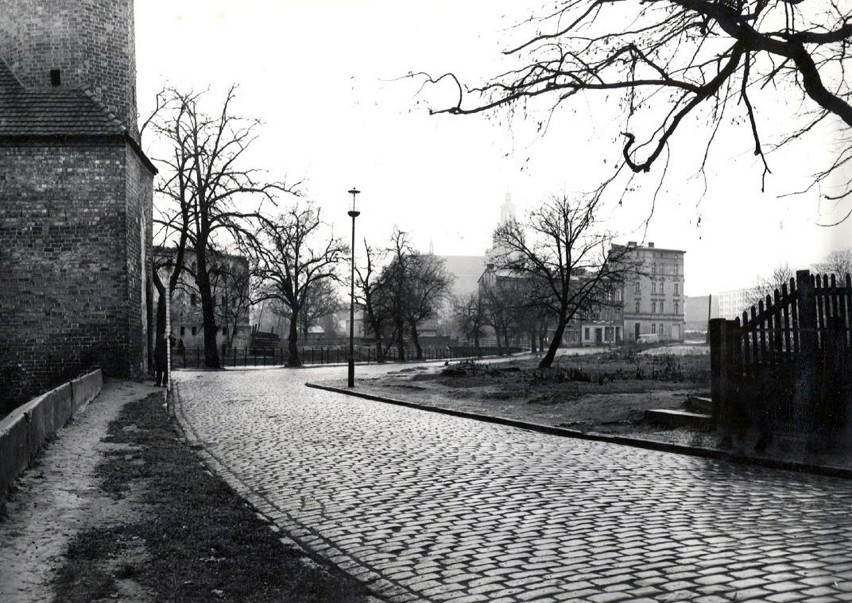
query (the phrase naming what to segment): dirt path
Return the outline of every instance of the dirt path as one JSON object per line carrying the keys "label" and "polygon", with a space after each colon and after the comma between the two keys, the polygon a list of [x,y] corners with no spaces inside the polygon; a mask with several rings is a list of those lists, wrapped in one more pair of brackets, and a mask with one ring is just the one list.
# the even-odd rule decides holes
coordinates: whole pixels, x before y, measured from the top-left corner
{"label": "dirt path", "polygon": [[117,418],[125,404],[153,392],[150,386],[126,383],[107,383],[102,394],[78,414],[77,418],[57,435],[40,456],[36,465],[21,476],[6,504],[6,514],[0,525],[0,601],[41,602],[51,599],[50,582],[63,561],[62,555],[72,540],[81,532],[97,524],[114,526],[125,512],[98,488],[95,470],[99,459],[108,452],[122,450],[124,445],[100,441],[109,424]]}
{"label": "dirt path", "polygon": [[252,601],[358,602],[370,600],[364,586],[333,568],[311,560],[284,535],[276,533],[221,480],[206,469],[169,422],[162,391],[147,385],[121,383],[110,385],[46,450],[37,464],[19,480],[0,526],[0,601],[22,602],[47,601]]}

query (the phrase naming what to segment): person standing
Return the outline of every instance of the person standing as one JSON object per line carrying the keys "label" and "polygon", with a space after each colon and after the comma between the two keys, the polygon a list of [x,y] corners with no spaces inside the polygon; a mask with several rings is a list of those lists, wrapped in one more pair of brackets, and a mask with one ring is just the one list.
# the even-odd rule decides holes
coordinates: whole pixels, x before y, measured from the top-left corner
{"label": "person standing", "polygon": [[166,386],[169,378],[168,369],[168,347],[170,342],[168,335],[164,333],[157,341],[154,357],[155,369],[155,382],[157,387]]}

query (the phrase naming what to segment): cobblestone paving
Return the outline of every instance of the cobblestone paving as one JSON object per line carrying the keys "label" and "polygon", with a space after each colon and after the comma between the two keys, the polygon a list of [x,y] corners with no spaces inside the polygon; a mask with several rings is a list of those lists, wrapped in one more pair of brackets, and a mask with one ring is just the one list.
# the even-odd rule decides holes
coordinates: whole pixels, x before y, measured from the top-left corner
{"label": "cobblestone paving", "polygon": [[346,368],[331,369],[176,373],[180,420],[191,437],[202,443],[213,466],[283,531],[366,582],[382,597],[394,601],[590,601],[596,603],[628,601],[692,601],[703,603],[730,601],[852,601],[852,481],[759,468],[542,434],[347,397],[302,387],[303,381],[332,377]]}

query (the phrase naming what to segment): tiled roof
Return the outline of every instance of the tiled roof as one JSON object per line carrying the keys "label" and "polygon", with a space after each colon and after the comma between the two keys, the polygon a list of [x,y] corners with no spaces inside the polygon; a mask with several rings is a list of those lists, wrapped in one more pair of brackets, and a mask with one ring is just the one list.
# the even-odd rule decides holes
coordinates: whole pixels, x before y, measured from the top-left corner
{"label": "tiled roof", "polygon": [[5,63],[0,59],[0,136],[58,136],[121,134],[125,132],[124,126],[94,99],[81,89],[58,88],[31,90],[25,88],[17,79]]}

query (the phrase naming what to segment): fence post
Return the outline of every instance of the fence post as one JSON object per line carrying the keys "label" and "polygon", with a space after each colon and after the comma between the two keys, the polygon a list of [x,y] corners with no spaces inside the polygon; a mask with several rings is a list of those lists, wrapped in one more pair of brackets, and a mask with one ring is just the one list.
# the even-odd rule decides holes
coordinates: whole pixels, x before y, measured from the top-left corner
{"label": "fence post", "polygon": [[817,384],[816,380],[818,356],[817,351],[818,344],[817,331],[817,308],[815,288],[812,276],[808,270],[802,270],[796,272],[796,284],[798,308],[798,326],[800,333],[800,355],[796,365],[796,369],[793,413],[794,417],[794,426],[797,432],[807,432],[812,430],[814,426]]}
{"label": "fence post", "polygon": [[709,334],[711,349],[711,393],[713,421],[718,426],[731,427],[733,422],[732,412],[734,387],[731,363],[733,359],[734,335],[733,330],[734,322],[721,318],[719,319],[711,319],[709,325]]}

